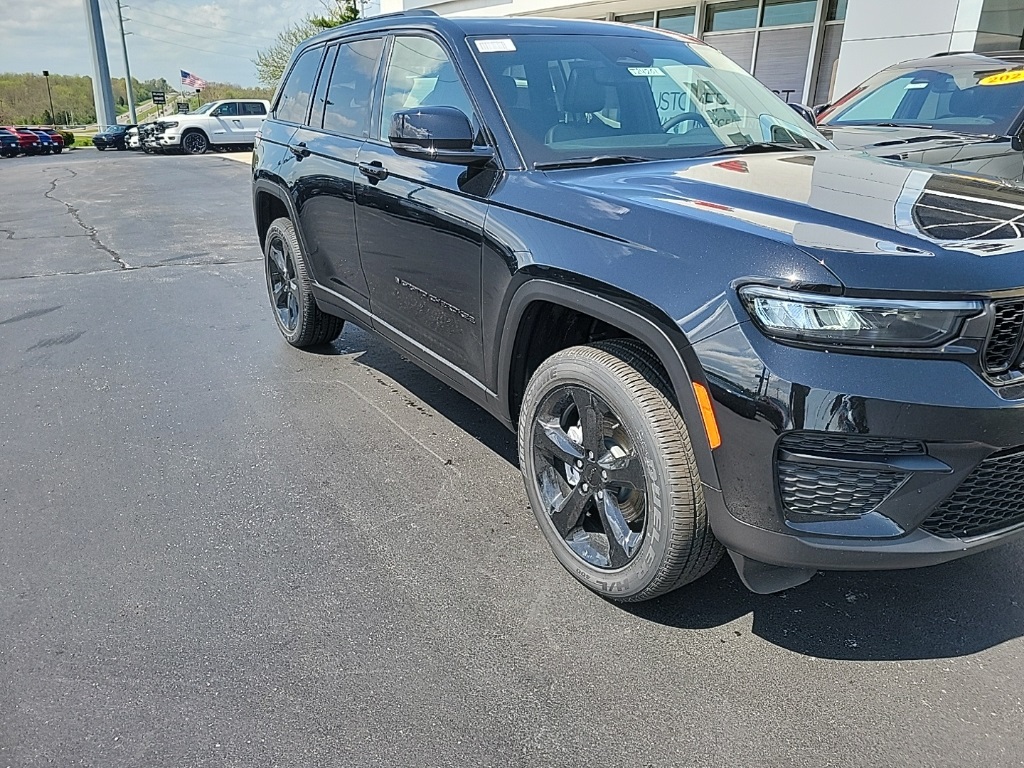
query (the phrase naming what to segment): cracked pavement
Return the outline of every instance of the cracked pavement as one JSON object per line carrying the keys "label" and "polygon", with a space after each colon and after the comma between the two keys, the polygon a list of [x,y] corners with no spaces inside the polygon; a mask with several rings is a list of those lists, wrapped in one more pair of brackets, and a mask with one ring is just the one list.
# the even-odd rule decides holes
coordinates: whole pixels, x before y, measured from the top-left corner
{"label": "cracked pavement", "polygon": [[1024,760],[1024,543],[939,567],[911,572],[826,574],[779,596],[745,592],[727,560],[702,581],[654,603],[620,607],[587,593],[557,565],[532,521],[516,466],[514,438],[479,409],[356,327],[319,354],[297,352],[282,342],[271,318],[252,219],[247,167],[219,156],[162,157],[82,150],[56,156],[0,161],[0,766],[190,767],[199,766],[623,766],[1013,766]]}

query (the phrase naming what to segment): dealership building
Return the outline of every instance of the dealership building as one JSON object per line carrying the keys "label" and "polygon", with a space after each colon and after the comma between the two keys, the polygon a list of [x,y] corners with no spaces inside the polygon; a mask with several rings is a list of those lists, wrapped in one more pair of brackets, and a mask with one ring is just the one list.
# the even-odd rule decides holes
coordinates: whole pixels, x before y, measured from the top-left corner
{"label": "dealership building", "polygon": [[697,36],[714,45],[787,100],[820,105],[846,92],[876,71],[899,61],[955,51],[1020,50],[1024,33],[1024,0],[599,0],[583,3],[572,0],[380,0],[381,13],[427,8],[445,16],[538,16],[607,20],[658,27]]}

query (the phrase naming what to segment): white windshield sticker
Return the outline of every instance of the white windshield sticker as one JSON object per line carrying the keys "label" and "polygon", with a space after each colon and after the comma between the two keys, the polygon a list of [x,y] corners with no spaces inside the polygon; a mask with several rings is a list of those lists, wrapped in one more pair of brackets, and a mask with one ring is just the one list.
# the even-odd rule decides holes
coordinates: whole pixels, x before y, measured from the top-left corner
{"label": "white windshield sticker", "polygon": [[657,67],[631,67],[627,69],[633,76],[640,77],[653,77],[666,76],[664,71]]}
{"label": "white windshield sticker", "polygon": [[911,82],[905,86],[905,90],[920,89],[927,88],[930,83],[924,82]]}
{"label": "white windshield sticker", "polygon": [[514,42],[510,39],[499,39],[477,40],[475,42],[478,51],[482,53],[499,52],[506,52],[517,51]]}

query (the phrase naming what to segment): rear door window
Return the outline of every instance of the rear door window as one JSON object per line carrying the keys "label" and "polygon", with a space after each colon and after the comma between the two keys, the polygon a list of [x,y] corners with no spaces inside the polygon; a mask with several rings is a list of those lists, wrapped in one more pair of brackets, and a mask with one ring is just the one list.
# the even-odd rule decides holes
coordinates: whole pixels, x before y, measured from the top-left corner
{"label": "rear door window", "polygon": [[371,100],[378,64],[383,47],[383,37],[343,43],[339,46],[327,89],[323,123],[324,130],[347,136],[362,137],[368,136]]}
{"label": "rear door window", "polygon": [[244,102],[240,105],[241,109],[241,114],[245,116],[261,116],[266,115],[267,110],[264,104],[260,102]]}
{"label": "rear door window", "polygon": [[300,55],[289,73],[278,98],[275,110],[275,117],[282,121],[303,124],[306,120],[324,49],[320,46],[306,51]]}

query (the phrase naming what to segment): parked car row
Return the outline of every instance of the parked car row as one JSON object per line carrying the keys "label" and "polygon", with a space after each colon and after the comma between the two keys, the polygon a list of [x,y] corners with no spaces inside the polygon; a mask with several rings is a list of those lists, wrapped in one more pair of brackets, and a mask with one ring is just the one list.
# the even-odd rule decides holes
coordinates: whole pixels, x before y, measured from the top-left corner
{"label": "parked car row", "polygon": [[242,99],[229,99],[207,103],[193,113],[177,114],[137,125],[112,126],[97,134],[93,141],[97,149],[141,150],[148,153],[169,153],[202,154],[212,150],[251,149],[256,140],[256,136],[268,112],[269,102],[264,100]]}
{"label": "parked car row", "polygon": [[62,134],[55,129],[6,126],[0,126],[0,157],[14,157],[20,155],[60,154],[63,150],[65,145],[65,140]]}

